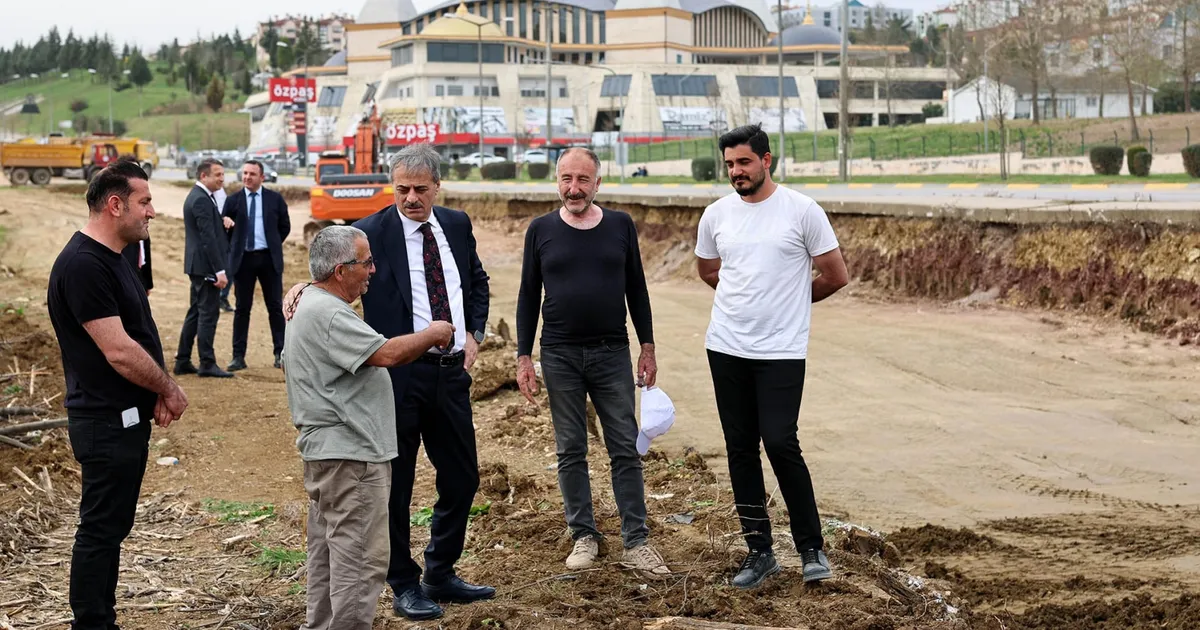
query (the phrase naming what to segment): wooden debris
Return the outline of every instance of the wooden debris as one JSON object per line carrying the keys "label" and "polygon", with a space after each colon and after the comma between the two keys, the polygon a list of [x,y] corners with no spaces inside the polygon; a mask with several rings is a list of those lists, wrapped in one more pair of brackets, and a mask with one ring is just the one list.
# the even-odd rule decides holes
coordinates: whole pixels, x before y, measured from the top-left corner
{"label": "wooden debris", "polygon": [[34,431],[56,428],[66,426],[68,422],[67,418],[58,418],[7,426],[0,426],[0,435],[20,435]]}
{"label": "wooden debris", "polygon": [[14,439],[1,435],[0,436],[0,443],[23,450],[34,450],[35,447],[28,445]]}
{"label": "wooden debris", "polygon": [[750,625],[735,623],[718,622],[682,617],[664,617],[645,622],[643,630],[805,630],[806,626],[793,626],[786,628]]}
{"label": "wooden debris", "polygon": [[32,487],[40,492],[47,493],[46,489],[38,485],[19,468],[13,465],[12,469],[20,478],[26,482]]}
{"label": "wooden debris", "polygon": [[34,415],[40,412],[39,410],[29,407],[13,407],[0,408],[0,417],[10,417],[26,415]]}

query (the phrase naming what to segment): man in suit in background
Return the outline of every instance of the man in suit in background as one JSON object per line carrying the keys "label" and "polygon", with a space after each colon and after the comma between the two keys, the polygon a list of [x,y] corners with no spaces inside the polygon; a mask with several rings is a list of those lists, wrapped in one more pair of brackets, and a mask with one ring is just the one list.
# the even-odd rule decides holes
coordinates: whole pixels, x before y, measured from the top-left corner
{"label": "man in suit in background", "polygon": [[137,272],[137,275],[145,289],[148,296],[153,288],[153,277],[151,265],[151,258],[150,239],[146,238],[131,244],[122,250],[122,255]]}
{"label": "man in suit in background", "polygon": [[[235,284],[232,271],[229,270],[228,281],[224,288],[221,289],[219,302],[221,311],[232,313],[234,309],[229,303],[228,298]],[[223,187],[214,193],[214,198],[217,203],[217,208],[223,210],[228,197]],[[226,231],[227,241],[229,240],[232,221],[227,221],[224,223]]]}
{"label": "man in suit in background", "polygon": [[269,319],[273,343],[274,367],[281,368],[281,353],[283,348],[285,324],[282,311],[282,285],[283,263],[282,243],[291,230],[287,204],[280,193],[263,188],[263,165],[255,160],[247,160],[242,167],[243,190],[228,197],[224,207],[223,216],[232,220],[229,261],[227,271],[235,285],[236,308],[233,325],[233,359],[227,368],[230,372],[247,368],[245,357],[255,282],[261,285]]}
{"label": "man in suit in background", "polygon": [[[227,284],[228,243],[214,193],[223,187],[224,177],[223,166],[218,160],[209,158],[201,162],[197,170],[198,180],[184,203],[185,239],[185,271],[191,279],[190,303],[181,332],[174,370],[175,375],[197,373],[202,377],[232,377],[231,373],[217,367],[213,346],[219,311],[220,290]],[[191,363],[192,345],[197,343],[200,360],[199,370]]]}
{"label": "man in suit in background", "polygon": [[[425,143],[408,146],[392,158],[392,178],[396,203],[355,223],[368,237],[376,272],[370,290],[361,297],[365,321],[380,334],[391,337],[422,331],[438,320],[452,323],[456,332],[448,347],[431,349],[411,364],[389,368],[396,409],[398,456],[393,462],[389,514],[391,556],[386,580],[394,591],[393,612],[411,620],[436,619],[444,614],[437,602],[469,603],[494,597],[495,588],[469,584],[455,575],[454,566],[463,550],[469,513],[479,482],[477,454],[469,392],[471,380],[467,372],[475,362],[489,311],[489,279],[478,257],[469,217],[463,212],[433,205],[440,187],[439,155]],[[423,443],[436,471],[437,496],[423,571],[410,555],[410,508],[418,447]],[[297,284],[287,293],[285,317],[291,317],[304,284]]]}

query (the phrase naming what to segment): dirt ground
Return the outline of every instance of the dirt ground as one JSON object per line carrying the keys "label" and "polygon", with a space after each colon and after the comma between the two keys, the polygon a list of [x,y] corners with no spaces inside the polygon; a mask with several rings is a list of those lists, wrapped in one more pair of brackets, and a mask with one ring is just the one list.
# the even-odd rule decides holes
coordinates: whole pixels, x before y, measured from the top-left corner
{"label": "dirt ground", "polygon": [[[785,572],[755,593],[742,593],[727,584],[741,555],[703,343],[712,297],[707,286],[675,276],[651,284],[661,387],[677,405],[677,424],[645,460],[652,534],[676,572],[672,579],[649,583],[616,567],[619,531],[602,443],[593,439],[591,464],[598,516],[613,548],[597,570],[567,574],[561,562],[569,550],[555,478],[553,438],[546,407],[529,408],[508,384],[512,347],[492,338],[474,377],[501,389],[475,402],[483,486],[460,570],[465,578],[498,586],[497,601],[450,608],[443,620],[417,625],[394,618],[383,600],[376,627],[636,628],[672,617],[779,627],[844,628],[1104,628],[1200,626],[1200,444],[1200,351],[1114,323],[1050,311],[1020,310],[983,300],[952,303],[898,299],[858,284],[816,307],[800,435],[827,527],[838,579],[820,588],[802,587],[781,500],[772,508]],[[256,300],[246,371],[225,382],[181,378],[192,405],[179,424],[154,433],[138,523],[127,545],[118,598],[123,628],[296,628],[303,620],[303,525],[306,506],[282,374],[272,368],[266,314]],[[70,617],[65,595],[79,474],[62,429],[25,439],[39,447],[33,455],[1,445],[0,628],[62,628]],[[39,417],[60,417],[61,370],[46,344],[45,281],[54,256],[87,216],[80,196],[0,188],[0,306],[0,377],[23,383],[34,364],[45,371],[35,391],[6,389],[0,405],[38,406]],[[150,298],[168,359],[174,354],[189,289],[182,268],[183,225],[176,219],[187,189],[157,184],[153,189],[160,216],[151,226],[156,287]],[[492,326],[513,325],[524,220],[475,222],[481,257],[492,279]],[[435,499],[432,467],[421,459],[413,514]],[[306,279],[305,250],[291,242],[285,284]],[[230,360],[231,316],[222,314],[216,341],[218,362]],[[295,234],[308,216],[303,202],[292,205]],[[412,549],[420,549],[428,530],[416,526]],[[159,456],[179,457],[177,466],[156,465]],[[647,257],[680,256],[679,252],[651,251]]]}

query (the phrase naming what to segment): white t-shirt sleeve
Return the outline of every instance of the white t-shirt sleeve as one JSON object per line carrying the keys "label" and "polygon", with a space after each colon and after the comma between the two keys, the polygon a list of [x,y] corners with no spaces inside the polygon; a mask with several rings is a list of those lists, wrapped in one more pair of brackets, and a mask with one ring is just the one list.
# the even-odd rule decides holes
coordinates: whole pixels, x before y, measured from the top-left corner
{"label": "white t-shirt sleeve", "polygon": [[695,254],[700,258],[707,259],[716,259],[720,257],[716,243],[713,229],[714,217],[710,207],[703,214],[698,226]]}
{"label": "white t-shirt sleeve", "polygon": [[831,251],[839,246],[838,240],[825,211],[815,201],[809,203],[802,213],[800,219],[802,232],[805,245],[811,257],[816,257]]}

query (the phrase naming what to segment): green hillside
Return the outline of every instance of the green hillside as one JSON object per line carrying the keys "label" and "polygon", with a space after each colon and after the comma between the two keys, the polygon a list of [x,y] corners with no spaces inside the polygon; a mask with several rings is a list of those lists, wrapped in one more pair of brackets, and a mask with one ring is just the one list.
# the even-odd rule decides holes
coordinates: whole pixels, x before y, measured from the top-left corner
{"label": "green hillside", "polygon": [[247,147],[249,142],[249,119],[247,114],[225,112],[217,114],[187,114],[148,116],[143,118],[133,118],[128,121],[128,135],[153,140],[161,146],[175,144],[190,150],[205,148],[224,150],[238,149]]}
{"label": "green hillside", "polygon": [[[207,137],[207,125],[198,125],[207,111],[214,121],[214,139],[233,146],[215,148],[234,148],[248,139],[248,120],[245,115],[229,113],[211,114],[201,96],[190,95],[182,81],[168,86],[166,75],[156,72],[153,81],[139,91],[136,87],[111,92],[113,119],[124,121],[132,134],[135,129],[148,134],[153,133],[156,141],[174,142],[174,115],[159,121],[153,120],[161,114],[192,114],[179,117],[183,129],[185,146],[196,146]],[[0,117],[0,127],[18,134],[42,136],[52,130],[51,121],[53,116],[54,131],[65,131],[57,127],[59,121],[76,119],[70,108],[72,102],[81,99],[89,105],[81,113],[92,121],[92,130],[107,131],[110,89],[107,84],[94,82],[92,76],[85,71],[73,70],[68,78],[63,78],[56,72],[49,78],[15,81],[0,85],[0,108],[22,102],[29,94],[39,99],[40,114],[13,114]],[[246,96],[227,85],[224,112],[232,112],[240,107]],[[240,139],[232,132],[234,119],[239,120],[245,129]]]}

